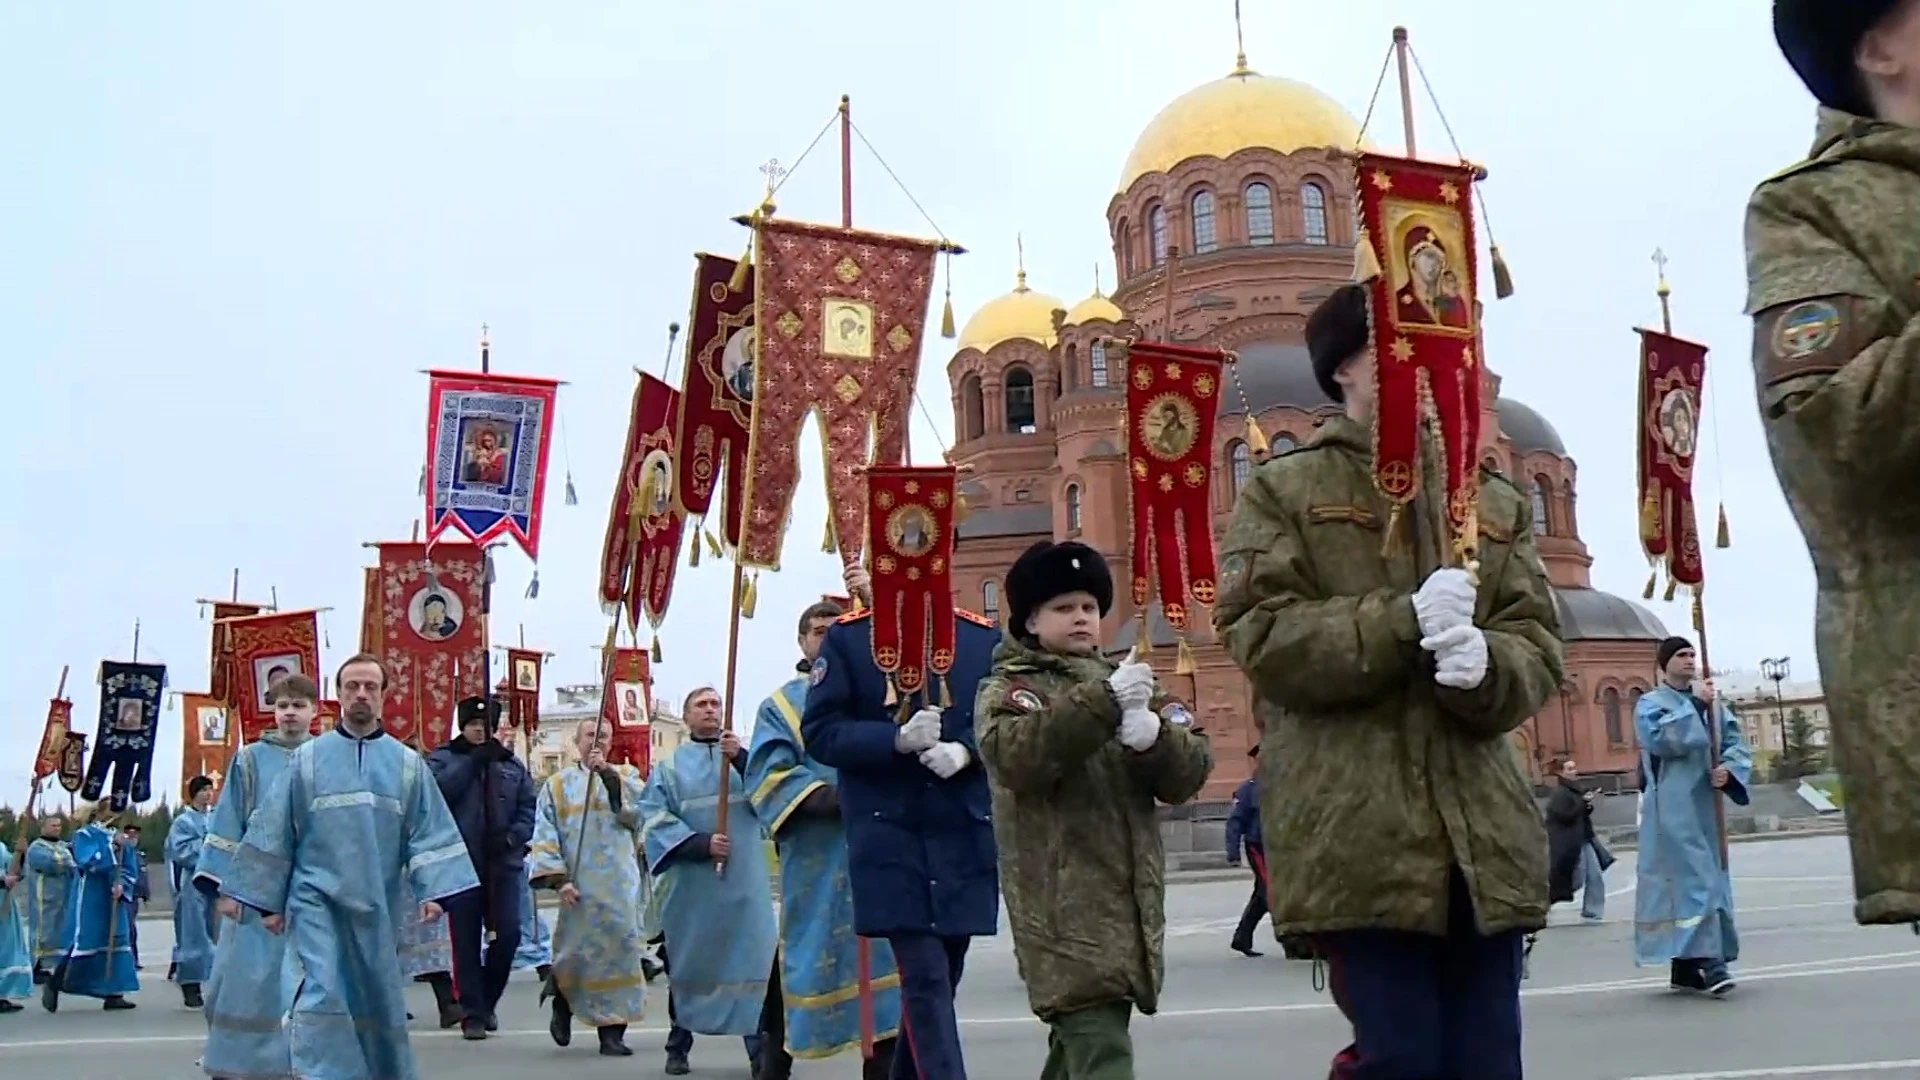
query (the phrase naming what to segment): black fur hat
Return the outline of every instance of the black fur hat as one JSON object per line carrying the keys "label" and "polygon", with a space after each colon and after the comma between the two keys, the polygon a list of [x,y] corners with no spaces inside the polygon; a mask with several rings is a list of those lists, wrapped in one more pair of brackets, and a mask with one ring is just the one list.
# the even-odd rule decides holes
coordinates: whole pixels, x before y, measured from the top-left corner
{"label": "black fur hat", "polygon": [[1103,555],[1087,545],[1073,541],[1058,543],[1041,541],[1028,548],[1008,570],[1004,584],[1008,614],[1007,630],[1018,639],[1028,637],[1027,620],[1033,612],[1053,599],[1071,592],[1084,591],[1094,596],[1103,617],[1110,610],[1113,598],[1113,582],[1110,570]]}
{"label": "black fur hat", "polygon": [[1872,117],[1873,108],[1854,60],[1855,51],[1864,36],[1899,6],[1899,0],[1775,0],[1773,11],[1774,34],[1783,55],[1819,103],[1857,116]]}
{"label": "black fur hat", "polygon": [[1369,298],[1367,286],[1358,283],[1340,286],[1320,304],[1308,318],[1305,328],[1305,338],[1314,376],[1324,393],[1334,402],[1344,402],[1344,395],[1334,377],[1341,365],[1368,347],[1369,319]]}
{"label": "black fur hat", "polygon": [[498,724],[501,712],[500,704],[497,698],[474,696],[461,700],[457,706],[457,719],[456,728],[463,728],[472,723],[478,722],[485,723],[490,730]]}

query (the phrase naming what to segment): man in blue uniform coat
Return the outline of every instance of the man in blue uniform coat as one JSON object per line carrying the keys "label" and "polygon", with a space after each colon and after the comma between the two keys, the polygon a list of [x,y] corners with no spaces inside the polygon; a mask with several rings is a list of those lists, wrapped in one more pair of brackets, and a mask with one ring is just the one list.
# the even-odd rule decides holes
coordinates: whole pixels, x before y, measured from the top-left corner
{"label": "man in blue uniform coat", "polygon": [[[839,771],[856,934],[888,940],[900,974],[906,1046],[896,1053],[891,1080],[967,1080],[953,1003],[971,938],[997,934],[998,883],[988,780],[978,762],[973,723],[974,694],[1001,636],[988,620],[968,612],[957,612],[955,660],[947,676],[949,707],[928,707],[927,694],[915,695],[907,723],[896,722],[900,707],[887,705],[887,680],[872,658],[870,612],[846,615],[828,630],[813,666],[802,726],[803,742],[812,757]],[[856,566],[847,572],[848,590],[865,601],[871,595],[868,575]]]}

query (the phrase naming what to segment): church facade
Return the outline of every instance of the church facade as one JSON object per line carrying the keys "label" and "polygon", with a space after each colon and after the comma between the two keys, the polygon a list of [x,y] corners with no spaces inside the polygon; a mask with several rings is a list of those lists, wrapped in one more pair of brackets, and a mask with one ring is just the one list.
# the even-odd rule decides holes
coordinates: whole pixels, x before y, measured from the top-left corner
{"label": "church facade", "polygon": [[[1068,305],[1029,286],[1021,269],[1013,291],[982,306],[964,324],[948,369],[955,423],[952,462],[969,467],[960,486],[968,507],[954,561],[956,603],[999,619],[1001,574],[1035,540],[1076,538],[1107,554],[1119,588],[1105,631],[1110,650],[1127,651],[1146,625],[1150,658],[1169,690],[1188,699],[1214,742],[1217,766],[1203,799],[1224,799],[1251,770],[1246,752],[1257,740],[1250,689],[1202,620],[1189,637],[1197,662],[1194,675],[1175,675],[1175,637],[1153,604],[1143,617],[1130,603],[1124,388],[1110,364],[1106,340],[1133,333],[1235,351],[1217,422],[1212,501],[1216,543],[1227,527],[1236,493],[1260,458],[1259,440],[1277,454],[1304,442],[1321,419],[1339,411],[1314,381],[1303,341],[1305,318],[1334,287],[1351,279],[1356,231],[1352,168],[1334,146],[1351,146],[1360,124],[1338,104],[1308,85],[1253,73],[1243,65],[1173,101],[1147,125],[1127,159],[1106,212],[1117,275],[1115,289]],[[1638,761],[1632,705],[1651,684],[1661,622],[1638,604],[1594,589],[1576,512],[1576,465],[1553,426],[1534,409],[1500,395],[1500,378],[1484,368],[1483,460],[1530,492],[1538,544],[1555,593],[1568,653],[1567,677],[1559,695],[1514,737],[1537,779],[1553,758],[1571,755],[1585,772],[1631,776]],[[1168,262],[1175,263],[1171,309],[1165,294]]]}

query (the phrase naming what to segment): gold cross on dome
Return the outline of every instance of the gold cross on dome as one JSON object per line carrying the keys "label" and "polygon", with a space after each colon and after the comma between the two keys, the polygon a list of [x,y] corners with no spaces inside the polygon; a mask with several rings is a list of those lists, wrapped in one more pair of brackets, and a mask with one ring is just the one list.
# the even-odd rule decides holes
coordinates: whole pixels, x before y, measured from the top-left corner
{"label": "gold cross on dome", "polygon": [[781,166],[776,157],[767,161],[759,170],[766,179],[766,192],[768,199],[772,196],[775,190],[787,174],[788,170]]}

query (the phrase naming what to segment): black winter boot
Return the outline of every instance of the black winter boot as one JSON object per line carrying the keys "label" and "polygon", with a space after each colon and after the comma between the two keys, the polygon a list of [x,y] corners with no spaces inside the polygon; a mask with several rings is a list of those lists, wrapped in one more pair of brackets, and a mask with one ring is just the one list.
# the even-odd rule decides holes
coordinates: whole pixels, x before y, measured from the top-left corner
{"label": "black winter boot", "polygon": [[599,1051],[602,1056],[632,1056],[633,1050],[624,1043],[626,1024],[617,1024],[598,1028]]}

